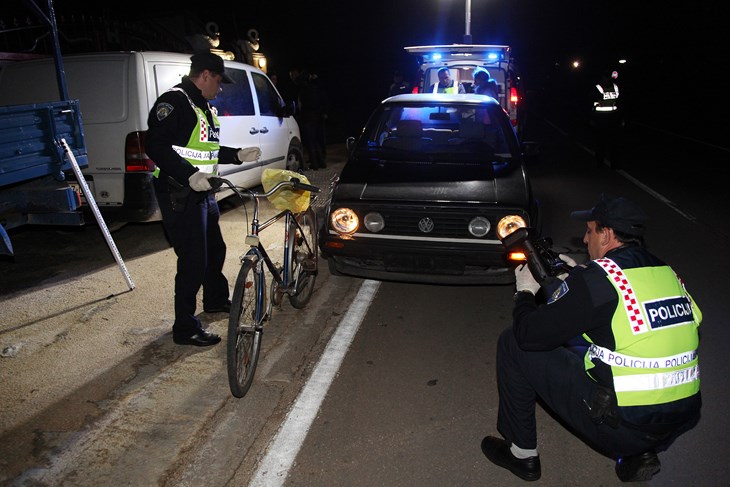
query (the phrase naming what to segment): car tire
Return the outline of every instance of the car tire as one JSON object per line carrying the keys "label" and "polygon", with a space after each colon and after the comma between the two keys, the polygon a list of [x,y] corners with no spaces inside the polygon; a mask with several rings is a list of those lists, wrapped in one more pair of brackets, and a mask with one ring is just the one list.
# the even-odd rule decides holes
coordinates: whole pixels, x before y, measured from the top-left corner
{"label": "car tire", "polygon": [[303,168],[303,152],[301,143],[297,141],[292,141],[289,146],[288,153],[287,151],[286,169],[292,171],[296,172]]}
{"label": "car tire", "polygon": [[337,270],[333,257],[332,259],[331,257],[327,259],[328,267],[329,271],[332,276],[343,276],[344,274]]}

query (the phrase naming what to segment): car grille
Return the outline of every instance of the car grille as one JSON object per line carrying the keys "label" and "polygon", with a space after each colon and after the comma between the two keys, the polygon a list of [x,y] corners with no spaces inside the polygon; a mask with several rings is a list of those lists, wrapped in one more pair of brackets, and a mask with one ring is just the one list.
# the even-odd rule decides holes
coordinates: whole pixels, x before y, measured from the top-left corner
{"label": "car grille", "polygon": [[[478,240],[487,239],[496,239],[496,226],[500,219],[510,212],[503,208],[497,209],[481,207],[472,208],[395,207],[369,207],[356,209],[361,219],[368,213],[376,211],[384,217],[385,227],[378,235],[394,235],[427,238],[462,238]],[[475,216],[483,216],[491,222],[491,228],[486,236],[479,238],[472,236],[468,230],[468,224]],[[427,218],[433,222],[433,229],[428,232],[421,229],[418,224]],[[367,233],[367,229],[361,226],[360,233]],[[517,210],[516,212],[526,217],[523,211]]]}

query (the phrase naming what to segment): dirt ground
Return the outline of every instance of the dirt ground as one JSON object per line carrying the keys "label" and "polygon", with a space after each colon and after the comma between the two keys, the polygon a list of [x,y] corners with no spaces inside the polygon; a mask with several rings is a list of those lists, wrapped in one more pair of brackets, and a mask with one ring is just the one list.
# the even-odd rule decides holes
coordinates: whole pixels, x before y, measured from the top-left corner
{"label": "dirt ground", "polygon": [[[0,396],[0,485],[35,465],[40,453],[60,448],[88,424],[109,416],[109,407],[137,383],[152,380],[162,381],[171,363],[190,362],[186,367],[201,371],[200,381],[206,382],[213,366],[218,376],[225,361],[225,346],[205,348],[175,346],[170,338],[173,317],[172,300],[176,258],[165,238],[161,224],[128,225],[112,234],[135,288],[131,291],[97,227],[88,224],[82,229],[30,229],[15,235],[16,259],[0,261]],[[245,251],[244,238],[249,226],[241,204],[226,201],[221,204],[222,213],[221,226],[228,248],[224,270],[232,288],[239,265],[239,257]],[[283,228],[277,224],[266,232],[262,240],[271,254],[278,255],[282,248]],[[228,316],[221,314],[200,314],[201,319],[211,330],[225,336]],[[312,183],[326,188],[336,168],[307,173]],[[270,205],[264,212],[274,214]]]}

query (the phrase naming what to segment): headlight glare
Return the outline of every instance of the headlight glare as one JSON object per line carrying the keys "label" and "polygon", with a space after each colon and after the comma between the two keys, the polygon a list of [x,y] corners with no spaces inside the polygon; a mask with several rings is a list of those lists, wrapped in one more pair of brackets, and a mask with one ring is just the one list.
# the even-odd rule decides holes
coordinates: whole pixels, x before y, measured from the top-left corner
{"label": "headlight glare", "polygon": [[519,215],[507,215],[500,220],[497,226],[497,234],[501,241],[503,239],[507,236],[512,233],[516,230],[520,228],[526,228],[527,226],[525,219]]}
{"label": "headlight glare", "polygon": [[355,233],[359,227],[359,219],[356,213],[352,209],[346,208],[339,208],[331,212],[330,220],[331,226],[337,233],[348,235]]}

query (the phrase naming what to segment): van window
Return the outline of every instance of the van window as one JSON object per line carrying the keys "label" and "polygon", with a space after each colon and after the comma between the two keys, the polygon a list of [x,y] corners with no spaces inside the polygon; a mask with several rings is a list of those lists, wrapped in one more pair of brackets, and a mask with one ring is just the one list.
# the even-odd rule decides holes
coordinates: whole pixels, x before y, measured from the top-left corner
{"label": "van window", "polygon": [[227,69],[226,72],[233,80],[234,84],[222,84],[222,91],[210,104],[216,108],[219,116],[254,116],[255,112],[249,80],[246,71],[238,69]]}
{"label": "van window", "polygon": [[156,98],[171,88],[181,82],[183,76],[188,74],[188,66],[184,66],[179,64],[168,64],[160,63],[154,65],[154,71],[156,87]]}
{"label": "van window", "polygon": [[283,106],[283,102],[273,85],[267,77],[257,73],[252,73],[260,110],[260,114],[266,116],[277,116],[277,112],[280,107]]}

